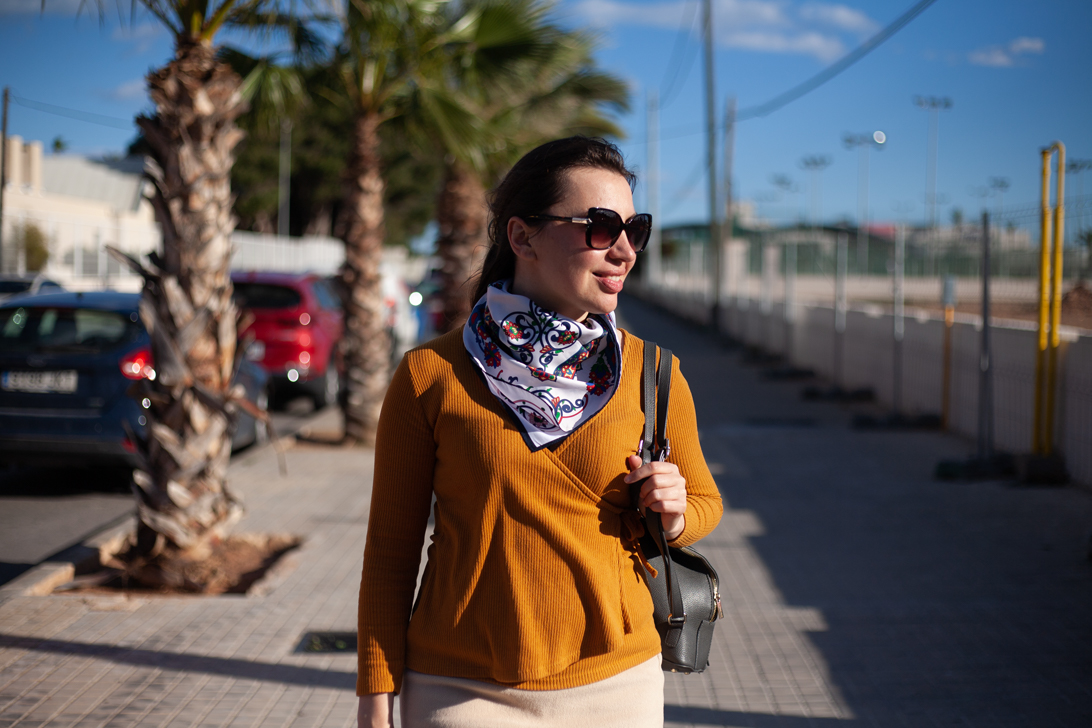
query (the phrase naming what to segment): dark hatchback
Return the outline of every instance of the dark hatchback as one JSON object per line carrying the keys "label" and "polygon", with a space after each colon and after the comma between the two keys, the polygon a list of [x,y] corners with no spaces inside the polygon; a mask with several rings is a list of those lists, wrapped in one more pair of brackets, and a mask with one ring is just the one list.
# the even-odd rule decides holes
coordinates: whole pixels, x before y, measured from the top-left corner
{"label": "dark hatchback", "polygon": [[[136,465],[136,447],[129,433],[142,438],[147,426],[142,404],[126,394],[134,380],[154,376],[149,339],[137,312],[140,294],[109,292],[69,292],[23,296],[0,304],[0,459],[10,462],[77,465],[123,462]],[[264,407],[266,375],[260,368],[245,362],[234,380],[244,385],[248,398]],[[236,447],[261,439],[253,418],[241,413],[232,444]]]}

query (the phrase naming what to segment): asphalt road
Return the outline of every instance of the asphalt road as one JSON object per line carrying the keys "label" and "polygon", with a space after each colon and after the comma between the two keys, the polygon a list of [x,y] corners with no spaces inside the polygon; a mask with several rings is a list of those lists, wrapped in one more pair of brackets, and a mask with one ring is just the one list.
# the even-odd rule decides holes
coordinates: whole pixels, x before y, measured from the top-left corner
{"label": "asphalt road", "polygon": [[[0,585],[5,583],[54,555],[125,519],[133,511],[133,498],[129,490],[129,471],[118,468],[60,468],[30,467],[4,470],[0,465]],[[286,403],[284,409],[272,413],[275,429],[280,437],[296,432],[315,412],[309,399],[302,397]]]}

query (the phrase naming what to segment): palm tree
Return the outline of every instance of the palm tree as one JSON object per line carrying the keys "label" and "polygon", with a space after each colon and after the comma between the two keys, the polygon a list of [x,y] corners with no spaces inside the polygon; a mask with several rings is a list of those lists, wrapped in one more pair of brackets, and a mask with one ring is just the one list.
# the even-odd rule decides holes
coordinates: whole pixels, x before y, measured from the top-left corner
{"label": "palm tree", "polygon": [[488,213],[485,188],[520,156],[549,139],[574,134],[623,136],[621,131],[604,113],[605,108],[624,112],[628,107],[628,90],[623,80],[596,70],[592,58],[596,39],[587,33],[564,31],[549,21],[550,6],[537,0],[514,0],[515,11],[527,21],[523,34],[532,39],[502,61],[472,46],[452,63],[446,79],[450,92],[480,122],[470,144],[450,133],[445,124],[436,124],[433,136],[443,143],[445,155],[445,175],[437,198],[438,250],[442,258],[444,320],[449,330],[462,325],[470,312],[470,278],[479,267],[487,245],[486,229]]}
{"label": "palm tree", "polygon": [[[430,114],[443,117],[450,134],[465,137],[475,122],[472,116],[440,92],[434,80],[442,78],[453,47],[468,46],[476,41],[503,45],[479,33],[484,18],[480,8],[459,9],[456,15],[443,0],[347,0],[337,64],[342,82],[341,94],[353,110],[352,144],[345,173],[344,194],[337,231],[346,244],[346,260],[341,272],[345,312],[345,334],[341,345],[346,374],[343,402],[345,443],[350,444],[373,444],[381,403],[388,381],[391,345],[386,327],[386,311],[381,288],[380,267],[384,237],[383,199],[385,182],[381,166],[380,129],[386,122],[415,108],[427,108]],[[515,26],[521,21],[511,13],[507,16]]]}
{"label": "palm tree", "polygon": [[[174,59],[146,77],[156,113],[136,118],[151,154],[145,170],[151,182],[151,201],[162,232],[163,252],[150,254],[147,265],[113,250],[145,279],[139,313],[150,335],[154,371],[149,367],[133,393],[145,402],[149,437],[137,445],[142,462],[133,475],[139,520],[135,543],[127,556],[130,575],[146,583],[200,588],[166,566],[174,555],[201,556],[220,533],[241,516],[243,509],[226,484],[234,406],[246,406],[231,385],[236,365],[236,319],[229,269],[234,222],[230,177],[235,148],[243,135],[234,122],[246,108],[239,76],[218,57],[213,41],[218,31],[227,26],[264,27],[298,32],[302,25],[276,12],[274,0],[140,0],[140,5],[170,30],[174,39]],[[106,12],[104,0],[95,0],[101,16]]]}

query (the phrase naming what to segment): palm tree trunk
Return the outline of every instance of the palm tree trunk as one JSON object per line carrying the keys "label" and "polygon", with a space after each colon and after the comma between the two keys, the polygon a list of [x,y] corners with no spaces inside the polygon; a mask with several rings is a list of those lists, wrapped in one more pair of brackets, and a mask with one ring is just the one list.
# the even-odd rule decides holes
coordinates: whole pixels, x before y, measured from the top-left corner
{"label": "palm tree trunk", "polygon": [[442,276],[442,292],[444,319],[447,331],[462,326],[468,317],[473,303],[470,299],[472,292],[471,278],[480,267],[487,247],[487,230],[488,210],[485,189],[478,175],[465,165],[457,161],[446,165],[444,179],[438,197],[436,211],[439,233],[437,245],[443,261]]}
{"label": "palm tree trunk", "polygon": [[[144,560],[166,550],[196,553],[242,515],[242,508],[225,485],[233,424],[227,403],[235,364],[236,318],[230,277],[231,235],[234,228],[230,174],[236,146],[243,136],[234,121],[245,107],[239,92],[240,78],[217,59],[210,45],[178,41],[174,60],[148,76],[150,95],[157,108],[155,116],[136,119],[153,151],[146,171],[152,182],[152,203],[162,231],[163,253],[150,255],[151,266],[140,270],[146,279],[139,312],[150,335],[155,377],[139,381],[137,396],[146,402],[149,438],[140,448],[144,463],[133,475],[140,523],[134,556]],[[161,581],[174,584],[182,577],[167,575]]]}
{"label": "palm tree trunk", "polygon": [[342,403],[346,443],[373,445],[381,405],[389,379],[391,345],[381,281],[380,268],[384,235],[384,217],[383,200],[385,186],[381,172],[378,128],[382,120],[378,113],[366,110],[354,120],[352,147],[346,170],[344,205],[339,229],[345,242],[346,259],[340,274],[344,285],[345,331],[341,344],[346,376],[346,394]]}

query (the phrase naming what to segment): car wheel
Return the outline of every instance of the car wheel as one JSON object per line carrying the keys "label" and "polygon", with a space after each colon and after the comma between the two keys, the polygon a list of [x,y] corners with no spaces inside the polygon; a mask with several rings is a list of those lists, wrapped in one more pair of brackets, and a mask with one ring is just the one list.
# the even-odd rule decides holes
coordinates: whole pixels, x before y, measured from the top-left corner
{"label": "car wheel", "polygon": [[338,397],[340,390],[340,378],[335,364],[331,357],[331,361],[328,364],[325,375],[316,382],[317,385],[314,398],[316,409],[320,409],[329,405],[335,405],[338,401]]}

